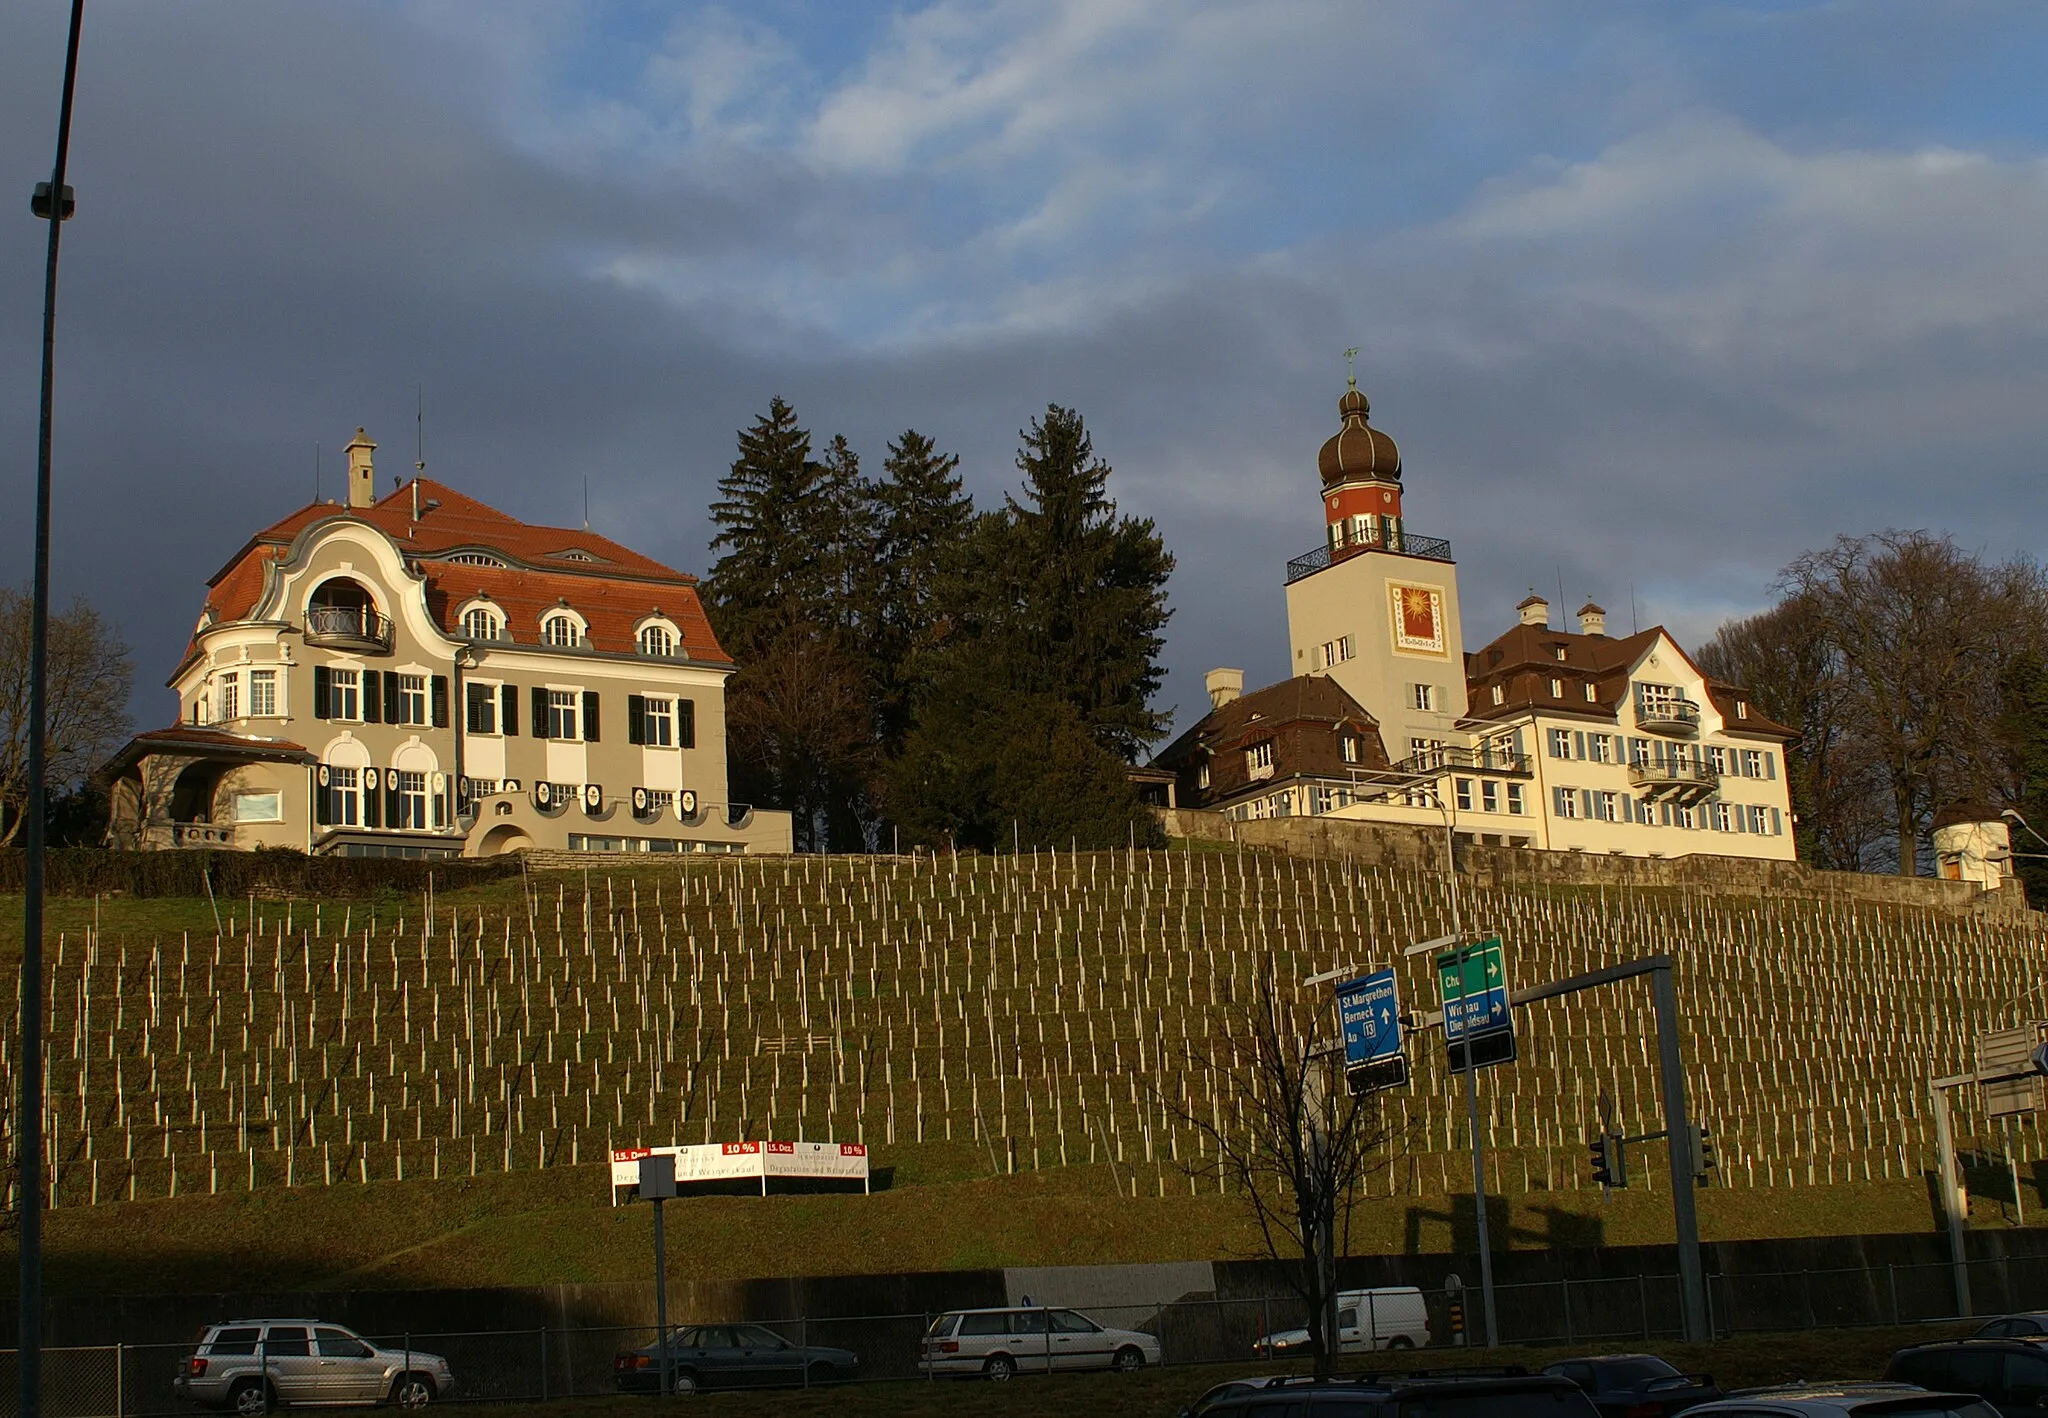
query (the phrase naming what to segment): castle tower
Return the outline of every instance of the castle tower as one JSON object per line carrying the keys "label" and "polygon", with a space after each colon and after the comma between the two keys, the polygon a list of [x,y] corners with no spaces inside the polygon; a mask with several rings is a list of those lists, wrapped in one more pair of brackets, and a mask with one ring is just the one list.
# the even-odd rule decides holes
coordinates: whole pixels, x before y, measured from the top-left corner
{"label": "castle tower", "polygon": [[1328,674],[1379,720],[1388,755],[1396,762],[1452,739],[1454,726],[1465,710],[1465,678],[1456,576],[1448,541],[1413,534],[1404,523],[1401,453],[1391,436],[1369,425],[1370,403],[1353,381],[1338,403],[1342,426],[1322,447],[1319,457],[1325,530],[1323,546],[1289,563],[1286,586],[1293,674]]}

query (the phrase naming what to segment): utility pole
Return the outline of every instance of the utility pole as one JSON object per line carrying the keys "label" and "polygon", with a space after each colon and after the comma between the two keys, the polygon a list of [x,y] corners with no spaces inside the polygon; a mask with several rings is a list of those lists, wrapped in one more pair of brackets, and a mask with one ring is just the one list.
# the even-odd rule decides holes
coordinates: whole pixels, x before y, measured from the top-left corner
{"label": "utility pole", "polygon": [[84,0],[72,0],[55,156],[50,183],[39,186],[31,200],[31,212],[49,223],[45,277],[30,640],[26,817],[24,844],[23,951],[20,982],[21,1042],[17,1115],[19,1187],[18,1418],[40,1418],[42,1339],[42,1253],[44,1084],[42,1031],[44,1000],[42,949],[46,831],[48,610],[49,606],[55,311],[61,230],[74,211],[73,195],[66,178]]}
{"label": "utility pole", "polygon": [[[1475,1054],[1468,1040],[1465,1050],[1462,1068],[1469,1135],[1472,1149],[1475,1204],[1486,1347],[1497,1346],[1496,1308],[1489,1233],[1488,1203],[1485,1172],[1484,1143],[1477,1118]],[[1439,790],[1437,804],[1444,817],[1446,833],[1446,862],[1453,935],[1459,948],[1465,944],[1458,887],[1455,848],[1454,814]]]}

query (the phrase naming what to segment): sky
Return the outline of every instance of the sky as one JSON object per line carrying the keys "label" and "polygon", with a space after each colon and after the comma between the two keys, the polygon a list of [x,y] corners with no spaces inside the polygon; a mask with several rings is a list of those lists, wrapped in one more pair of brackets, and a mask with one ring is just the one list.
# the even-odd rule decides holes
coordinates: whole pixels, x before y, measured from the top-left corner
{"label": "sky", "polygon": [[[410,473],[420,426],[428,473],[526,520],[576,525],[592,527],[690,572],[710,569],[708,506],[742,429],[780,395],[820,441],[843,432],[873,470],[906,427],[954,452],[984,506],[1015,486],[1018,432],[1053,401],[1084,413],[1122,511],[1154,519],[1176,557],[1164,698],[1183,729],[1203,710],[1202,673],[1227,664],[1260,685],[1287,673],[1284,563],[1322,540],[1315,453],[1335,428],[1350,346],[1377,425],[1400,441],[1409,530],[1452,541],[1470,649],[1507,627],[1525,594],[1605,605],[1613,631],[1664,623],[1688,646],[1769,603],[1781,567],[1838,535],[1924,527],[1993,558],[2032,553],[2048,520],[2048,96],[2048,8],[2033,0],[1830,1],[936,0],[927,4],[375,0],[325,7],[224,0],[93,0],[87,8],[59,301],[54,574],[58,597],[89,596],[133,648],[141,724],[174,718],[169,675],[216,571],[254,530],[340,484],[341,444],[367,426],[382,474]],[[65,19],[62,0],[17,0],[0,20],[0,375],[0,580],[28,581],[44,241],[25,198],[51,166]]]}

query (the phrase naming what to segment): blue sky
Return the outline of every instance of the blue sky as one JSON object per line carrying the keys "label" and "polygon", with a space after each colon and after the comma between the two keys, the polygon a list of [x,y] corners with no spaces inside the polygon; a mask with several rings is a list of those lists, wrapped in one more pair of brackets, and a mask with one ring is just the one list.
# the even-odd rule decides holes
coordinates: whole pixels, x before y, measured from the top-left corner
{"label": "blue sky", "polygon": [[[1051,399],[1085,412],[1123,508],[1157,519],[1177,555],[1167,697],[1189,721],[1210,665],[1241,665],[1255,684],[1286,672],[1282,565],[1320,538],[1314,466],[1354,344],[1376,421],[1403,444],[1411,527],[1453,540],[1473,643],[1503,628],[1530,587],[1697,638],[1766,602],[1778,567],[1839,533],[1927,526],[1998,557],[2035,548],[2048,507],[2040,453],[2048,423],[2048,148],[2039,75],[2048,69],[2048,8],[2035,3],[1604,4],[982,0],[899,6],[769,0],[746,6],[427,0],[335,7],[101,0],[89,9],[62,301],[57,580],[114,614],[137,653],[141,720],[168,718],[167,674],[214,570],[252,529],[310,496],[314,456],[368,425],[390,472],[410,467],[415,385],[425,387],[429,472],[532,520],[575,521],[587,473],[597,526],[689,570],[708,567],[706,508],[739,429],[779,393],[820,437],[843,431],[872,463],[906,426],[956,451],[985,502],[1012,484],[1017,430]],[[25,580],[42,227],[17,209],[0,220],[0,476],[0,574]],[[30,0],[0,20],[0,157],[23,193],[48,165],[64,7]]]}

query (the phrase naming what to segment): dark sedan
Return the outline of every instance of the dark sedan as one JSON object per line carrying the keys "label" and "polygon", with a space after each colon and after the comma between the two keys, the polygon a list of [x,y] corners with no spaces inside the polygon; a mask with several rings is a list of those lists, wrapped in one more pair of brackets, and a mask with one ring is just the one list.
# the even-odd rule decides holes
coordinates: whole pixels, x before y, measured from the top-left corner
{"label": "dark sedan", "polygon": [[[671,1332],[668,1354],[671,1392],[684,1395],[713,1388],[817,1386],[849,1381],[858,1376],[858,1356],[850,1351],[831,1347],[795,1345],[765,1327],[754,1325],[708,1325],[684,1327]],[[661,1392],[661,1358],[659,1341],[639,1349],[620,1353],[614,1358],[614,1384],[620,1392],[655,1394]]]}
{"label": "dark sedan", "polygon": [[1972,1338],[2009,1338],[2035,1340],[2048,1340],[2048,1311],[2037,1311],[2003,1316],[1989,1321],[1973,1333]]}
{"label": "dark sedan", "polygon": [[1711,1375],[1686,1375],[1656,1355],[1623,1354],[1562,1361],[1548,1366],[1543,1372],[1571,1380],[1587,1394],[1603,1418],[1665,1418],[1722,1396]]}

